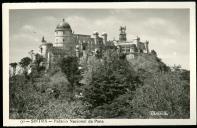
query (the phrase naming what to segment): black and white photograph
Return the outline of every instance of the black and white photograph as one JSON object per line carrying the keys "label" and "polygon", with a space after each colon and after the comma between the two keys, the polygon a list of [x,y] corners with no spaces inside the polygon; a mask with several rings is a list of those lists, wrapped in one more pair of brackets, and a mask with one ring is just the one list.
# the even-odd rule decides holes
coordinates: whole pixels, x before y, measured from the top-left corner
{"label": "black and white photograph", "polygon": [[3,16],[3,32],[4,82],[3,86],[4,106],[4,121],[8,126],[25,125],[29,126],[34,125],[60,125],[64,126],[71,125],[104,125],[108,124],[113,125],[139,125],[144,121],[148,124],[173,124],[192,124],[196,123],[196,81],[195,64],[196,46],[195,27],[196,23],[195,18],[195,4],[186,2],[170,4],[166,2],[154,4],[154,2],[149,4],[130,3],[129,4],[111,3],[102,3],[104,5],[87,3],[82,6],[76,3],[48,4],[22,3],[24,4],[4,4]]}

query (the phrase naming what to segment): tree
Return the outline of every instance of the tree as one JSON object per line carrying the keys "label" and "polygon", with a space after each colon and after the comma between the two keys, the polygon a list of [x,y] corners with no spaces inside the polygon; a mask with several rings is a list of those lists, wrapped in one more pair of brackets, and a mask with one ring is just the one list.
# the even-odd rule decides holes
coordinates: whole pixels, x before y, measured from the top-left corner
{"label": "tree", "polygon": [[93,56],[89,56],[86,62],[86,59],[85,62],[82,62],[83,60],[81,62],[82,67],[83,67],[81,71],[83,78],[80,82],[87,85],[92,81],[92,77],[94,72],[98,72],[96,71],[100,69],[99,68],[103,65],[103,63],[102,59],[98,59],[97,57]]}
{"label": "tree", "polygon": [[157,56],[157,54],[155,50],[151,50],[151,54]]}
{"label": "tree", "polygon": [[15,61],[14,63],[10,63],[10,65],[13,69],[13,75],[17,74],[16,73],[16,71],[17,63]]}
{"label": "tree", "polygon": [[84,100],[91,104],[92,108],[103,105],[104,104],[109,104],[117,97],[129,91],[133,91],[137,88],[136,87],[140,85],[140,82],[138,78],[134,75],[135,73],[129,65],[128,61],[124,58],[120,57],[114,50],[109,50],[104,53],[103,65],[101,65],[94,71],[92,71],[92,78],[90,82],[86,85],[83,88]]}
{"label": "tree", "polygon": [[78,62],[78,58],[77,57],[69,56],[67,57],[66,57],[61,60],[60,60],[59,64],[62,72],[66,74],[64,75],[66,75],[68,80],[70,83],[70,87],[69,87],[72,93],[74,90],[75,86],[79,85],[79,81],[81,78],[80,72],[78,68],[79,66]]}
{"label": "tree", "polygon": [[27,57],[24,57],[24,59],[23,57],[19,63],[24,70],[25,75],[27,73],[27,69],[28,65],[32,62],[31,58]]}
{"label": "tree", "polygon": [[[184,82],[186,81],[181,80],[178,74],[173,72],[162,72],[155,74],[153,77],[149,78],[149,82],[145,83],[144,86],[143,86],[139,88],[135,91],[135,95],[131,103],[133,110],[134,114],[129,116],[136,118],[189,118],[189,105],[190,101],[189,96],[189,82]],[[150,114],[150,111],[164,111],[168,113],[168,115],[159,115],[155,116]]]}
{"label": "tree", "polygon": [[45,58],[39,54],[36,54],[35,57],[35,61],[34,62],[36,70],[39,72],[43,69],[44,69],[44,66],[40,64],[45,61]]}

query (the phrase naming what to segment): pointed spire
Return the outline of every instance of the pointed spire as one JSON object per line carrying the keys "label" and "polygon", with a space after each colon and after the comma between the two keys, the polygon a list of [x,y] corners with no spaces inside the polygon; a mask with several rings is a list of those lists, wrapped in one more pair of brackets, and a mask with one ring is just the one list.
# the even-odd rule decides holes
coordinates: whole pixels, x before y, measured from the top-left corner
{"label": "pointed spire", "polygon": [[46,42],[44,37],[43,35],[41,42]]}

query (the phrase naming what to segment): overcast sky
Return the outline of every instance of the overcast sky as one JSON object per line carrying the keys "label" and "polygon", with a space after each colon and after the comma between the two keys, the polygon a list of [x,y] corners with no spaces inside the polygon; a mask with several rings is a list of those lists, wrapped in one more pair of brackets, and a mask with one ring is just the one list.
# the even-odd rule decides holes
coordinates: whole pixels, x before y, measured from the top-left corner
{"label": "overcast sky", "polygon": [[31,50],[38,52],[38,47],[41,43],[41,37],[44,36],[46,40],[50,42],[54,42],[54,31],[58,23],[64,18],[70,25],[74,33],[81,34],[88,34],[92,35],[93,31],[98,31],[99,33],[106,32],[108,33],[108,40],[118,39],[119,29],[121,25],[127,27],[127,39],[131,40],[138,35],[142,41],[149,40],[149,48],[157,51],[158,57],[162,59],[166,64],[171,66],[175,64],[177,65],[180,64],[184,68],[189,69],[189,10],[185,9],[118,9],[106,9],[108,10],[100,9],[70,9],[48,10],[44,10],[11,10],[9,24],[10,22],[10,62],[19,62],[21,58],[28,56],[28,52]]}

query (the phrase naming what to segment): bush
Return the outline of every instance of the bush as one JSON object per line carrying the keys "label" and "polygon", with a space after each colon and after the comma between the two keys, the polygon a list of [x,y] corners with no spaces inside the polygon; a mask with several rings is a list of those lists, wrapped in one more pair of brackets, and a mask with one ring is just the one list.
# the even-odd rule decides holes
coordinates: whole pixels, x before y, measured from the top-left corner
{"label": "bush", "polygon": [[50,102],[44,106],[38,109],[38,113],[39,113],[37,116],[38,119],[66,119],[83,118],[87,118],[88,114],[89,116],[89,112],[86,108],[86,106],[83,102],[79,101],[67,102],[62,102],[58,100],[55,100]]}
{"label": "bush", "polygon": [[70,84],[69,86],[70,92],[73,92],[76,87],[80,85],[79,82],[81,78],[81,74],[80,73],[78,59],[77,57],[69,56],[65,58],[64,58],[59,62],[59,66],[60,66],[62,72],[66,75],[67,79],[68,80]]}
{"label": "bush", "polygon": [[[169,73],[162,73],[154,75],[154,78],[153,78],[147,83],[142,87],[136,90],[134,99],[132,100],[133,112],[135,112],[134,115],[135,118],[189,118],[189,89],[186,89],[185,88],[186,85],[189,88],[189,85],[185,84],[185,82],[180,79],[177,75],[171,72],[167,72]],[[162,115],[158,116],[154,116],[150,115],[150,111],[166,111],[168,114],[168,116]]]}
{"label": "bush", "polygon": [[133,113],[133,110],[131,104],[133,97],[133,93],[129,92],[124,93],[126,94],[121,95],[113,100],[110,104],[105,104],[101,106],[99,106],[93,109],[92,111],[91,118],[114,118],[118,119],[127,118],[131,118]]}
{"label": "bush", "polygon": [[47,97],[44,97],[42,93],[38,91],[36,91],[36,87],[27,80],[24,75],[17,75],[17,76],[11,79],[10,82],[10,118],[15,118],[19,119],[26,118],[35,118],[36,112],[37,114],[37,109],[48,101]]}
{"label": "bush", "polygon": [[128,66],[129,64],[126,59],[122,59],[118,57],[117,53],[113,51],[108,51],[103,55],[107,58],[101,61],[103,63],[98,65],[96,70],[90,70],[91,78],[89,83],[84,86],[83,87],[84,100],[91,104],[93,108],[104,104],[108,104],[110,103],[116,98],[120,95],[124,94],[127,90],[132,91],[136,89],[137,87],[141,85],[141,83],[138,78],[138,77],[134,75],[135,73],[133,69]]}

